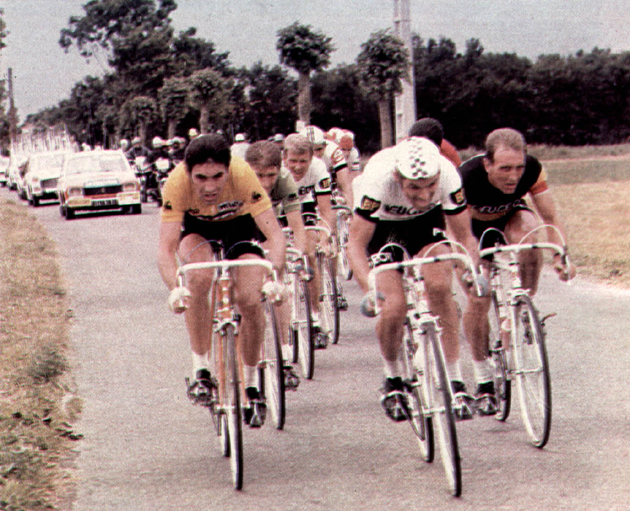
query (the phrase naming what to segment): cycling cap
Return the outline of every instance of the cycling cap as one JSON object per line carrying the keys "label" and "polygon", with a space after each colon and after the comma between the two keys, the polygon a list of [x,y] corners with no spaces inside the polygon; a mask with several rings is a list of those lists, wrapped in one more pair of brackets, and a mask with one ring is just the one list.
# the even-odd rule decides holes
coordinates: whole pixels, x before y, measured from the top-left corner
{"label": "cycling cap", "polygon": [[199,133],[198,132],[195,128],[190,128],[188,134],[190,139],[197,137]]}
{"label": "cycling cap", "polygon": [[325,144],[324,132],[316,126],[310,125],[302,129],[298,134],[305,136],[313,145],[317,146]]}
{"label": "cycling cap", "polygon": [[132,145],[136,145],[141,143],[141,141],[140,137],[137,137],[137,136],[132,139]]}
{"label": "cycling cap", "polygon": [[427,139],[417,137],[413,137],[402,141],[395,147],[396,155],[396,168],[404,178],[415,180],[431,178],[437,175],[440,169],[439,160],[440,155],[439,150],[435,144]]}
{"label": "cycling cap", "polygon": [[278,142],[283,142],[284,140],[284,136],[282,133],[278,133],[273,137],[273,141]]}
{"label": "cycling cap", "polygon": [[245,137],[244,134],[240,133],[237,133],[235,137],[235,142],[243,142],[245,141]]}

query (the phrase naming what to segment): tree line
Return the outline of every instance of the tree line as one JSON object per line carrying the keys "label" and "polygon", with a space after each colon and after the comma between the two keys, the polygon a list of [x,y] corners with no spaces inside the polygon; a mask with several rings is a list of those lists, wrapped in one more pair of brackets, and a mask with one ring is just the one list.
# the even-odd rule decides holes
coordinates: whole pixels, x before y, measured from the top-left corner
{"label": "tree line", "polygon": [[[323,33],[297,22],[277,32],[278,65],[265,65],[260,62],[239,69],[231,65],[228,52],[218,53],[213,42],[197,37],[195,27],[175,34],[169,15],[178,7],[174,0],[89,0],[83,7],[83,15],[71,17],[66,28],[61,31],[59,45],[67,51],[75,47],[86,59],[105,52],[111,71],[100,77],[86,77],[74,85],[68,98],[25,119],[29,125],[39,127],[64,125],[79,142],[112,146],[122,139],[139,135],[146,141],[157,135],[164,137],[184,136],[192,126],[203,132],[222,130],[229,138],[242,131],[252,139],[264,139],[276,133],[292,133],[297,119],[326,128],[337,126],[353,130],[360,150],[371,153],[391,143],[391,119],[394,93],[400,90],[400,82],[414,75],[418,117],[430,116],[442,121],[447,138],[459,147],[480,146],[489,130],[508,125],[524,132],[530,143],[578,145],[624,142],[630,135],[630,52],[616,53],[598,48],[569,55],[542,55],[533,61],[512,53],[487,53],[478,39],[469,39],[461,52],[449,38],[423,40],[419,35],[413,37],[412,57],[388,30],[379,31],[363,44],[355,62],[328,69],[335,42]],[[0,108],[0,135],[6,144],[6,108]]]}

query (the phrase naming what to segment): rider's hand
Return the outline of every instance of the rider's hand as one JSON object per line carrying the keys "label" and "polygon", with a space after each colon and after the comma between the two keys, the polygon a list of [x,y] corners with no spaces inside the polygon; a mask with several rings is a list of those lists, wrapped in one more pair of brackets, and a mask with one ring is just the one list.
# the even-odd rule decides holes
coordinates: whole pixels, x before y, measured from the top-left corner
{"label": "rider's hand", "polygon": [[268,281],[264,283],[262,289],[262,293],[269,298],[270,303],[282,303],[287,297],[288,291],[286,287],[282,283],[275,281]]}
{"label": "rider's hand", "polygon": [[[376,308],[373,297],[373,293],[367,293],[362,299],[360,303],[360,311],[364,316],[369,317],[376,317]],[[377,295],[377,299],[381,300],[385,299],[383,294],[379,292]]]}
{"label": "rider's hand", "polygon": [[185,287],[176,287],[171,291],[168,299],[168,303],[170,308],[174,313],[179,314],[183,313],[189,306],[189,302],[191,295],[190,291]]}
{"label": "rider's hand", "polygon": [[484,274],[480,273],[474,275],[470,272],[466,272],[461,279],[465,287],[467,292],[476,296],[481,297],[485,297],[489,295],[490,291],[490,284],[488,278]]}
{"label": "rider's hand", "polygon": [[561,256],[555,253],[553,260],[554,265],[554,269],[558,275],[560,280],[565,281],[569,281],[573,279],[576,275],[576,269],[574,265],[567,259],[563,260]]}

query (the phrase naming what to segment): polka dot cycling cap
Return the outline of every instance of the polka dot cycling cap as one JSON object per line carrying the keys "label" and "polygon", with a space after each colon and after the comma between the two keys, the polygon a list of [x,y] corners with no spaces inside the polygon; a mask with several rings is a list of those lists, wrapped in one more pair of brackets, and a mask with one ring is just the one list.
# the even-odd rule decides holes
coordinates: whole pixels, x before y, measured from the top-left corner
{"label": "polka dot cycling cap", "polygon": [[396,154],[396,167],[402,176],[408,179],[424,179],[431,178],[437,175],[440,169],[439,162],[439,150],[435,144],[426,138],[416,137],[411,137],[400,142],[395,148]]}

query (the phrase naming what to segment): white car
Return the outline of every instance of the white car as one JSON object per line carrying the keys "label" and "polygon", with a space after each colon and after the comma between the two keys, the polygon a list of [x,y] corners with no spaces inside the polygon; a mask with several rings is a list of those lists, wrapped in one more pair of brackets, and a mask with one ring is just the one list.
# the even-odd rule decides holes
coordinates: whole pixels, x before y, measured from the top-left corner
{"label": "white car", "polygon": [[10,161],[10,158],[2,156],[0,156],[0,185],[6,186],[8,181],[8,173]]}
{"label": "white car", "polygon": [[11,161],[9,166],[7,184],[10,190],[17,190],[19,195],[21,191],[21,187],[23,180],[23,173],[27,159],[24,157],[11,157]]}
{"label": "white car", "polygon": [[126,213],[141,214],[140,184],[122,151],[118,150],[98,150],[70,154],[65,157],[57,188],[57,192],[60,203],[60,213],[68,220],[73,219],[78,211],[91,211],[121,209]]}
{"label": "white car", "polygon": [[26,165],[22,188],[24,189],[24,194],[29,203],[36,207],[44,200],[57,200],[57,185],[65,155],[70,153],[62,152],[43,152],[41,153],[35,153],[30,156]]}

